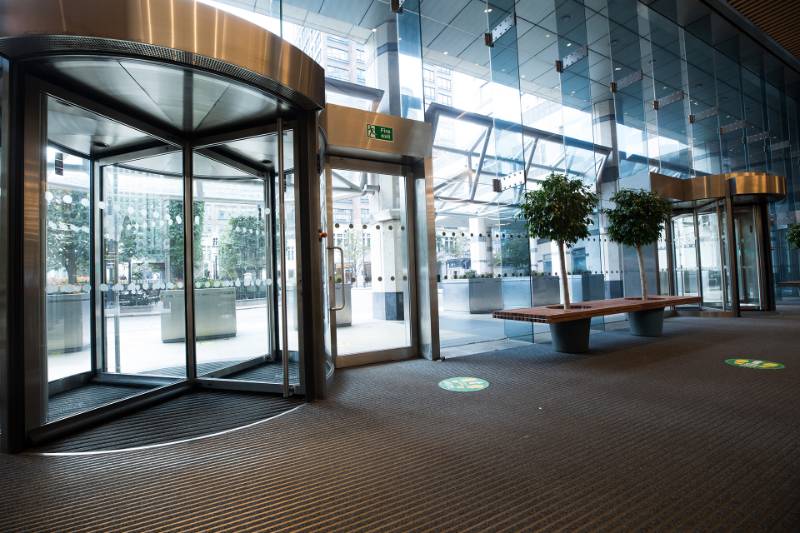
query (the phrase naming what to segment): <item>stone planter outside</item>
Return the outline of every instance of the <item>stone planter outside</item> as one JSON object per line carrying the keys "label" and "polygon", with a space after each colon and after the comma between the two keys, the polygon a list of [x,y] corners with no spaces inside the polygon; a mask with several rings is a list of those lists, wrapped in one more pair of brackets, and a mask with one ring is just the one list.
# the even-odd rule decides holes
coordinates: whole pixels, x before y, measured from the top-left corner
{"label": "stone planter outside", "polygon": [[[237,333],[235,287],[224,287],[222,288],[211,288],[195,289],[195,335],[198,340],[232,337]],[[165,290],[160,293],[163,307],[161,315],[161,334],[162,342],[177,342],[185,340],[185,313],[184,290]]]}
{"label": "stone planter outside", "polygon": [[443,280],[441,283],[443,291],[443,310],[450,311],[467,312],[473,314],[481,314],[490,313],[503,308],[503,293],[502,278],[473,278],[469,279]]}
{"label": "stone planter outside", "polygon": [[46,295],[47,350],[51,353],[63,353],[79,351],[88,346],[89,336],[84,343],[84,326],[88,327],[89,321],[90,294],[86,292],[80,293],[55,293]]}
{"label": "stone planter outside", "polygon": [[601,300],[605,299],[605,289],[604,276],[601,274],[575,274],[573,275],[568,275],[571,295],[571,302]]}

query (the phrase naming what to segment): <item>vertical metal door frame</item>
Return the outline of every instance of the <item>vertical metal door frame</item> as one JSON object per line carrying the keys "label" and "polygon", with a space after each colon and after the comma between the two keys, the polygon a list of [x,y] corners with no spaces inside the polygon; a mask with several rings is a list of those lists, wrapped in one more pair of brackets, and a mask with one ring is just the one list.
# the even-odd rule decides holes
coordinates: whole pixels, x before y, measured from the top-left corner
{"label": "vertical metal door frame", "polygon": [[335,370],[337,364],[338,350],[338,343],[336,313],[337,302],[336,297],[334,250],[333,202],[333,185],[332,168],[330,162],[326,160],[324,164],[326,205],[326,210],[325,215],[327,223],[327,234],[325,237],[325,248],[323,252],[327,258],[328,271],[321,273],[323,277],[328,279],[327,287],[328,291],[328,303],[326,311],[329,318],[329,334],[331,345],[330,347],[332,364]]}
{"label": "vertical metal door frame", "polygon": [[[284,162],[283,121],[279,118],[277,122],[277,146],[279,205],[281,218],[280,229],[280,250],[281,316],[281,355],[283,378],[283,397],[289,397],[289,353],[287,295],[286,256],[286,224],[288,220],[285,204],[286,187]],[[296,241],[299,236],[297,229],[295,229]],[[299,285],[295,293],[299,295]],[[300,301],[296,295],[296,303]],[[294,212],[297,213],[297,205]]]}
{"label": "vertical metal door frame", "polygon": [[25,120],[24,128],[23,223],[23,288],[24,294],[22,306],[24,326],[24,380],[25,432],[45,424],[46,420],[48,393],[46,358],[46,340],[44,272],[42,268],[46,243],[44,237],[44,214],[43,203],[46,173],[44,152],[46,144],[46,96],[38,84],[29,78],[25,82],[24,110]]}
{"label": "vertical metal door frame", "polygon": [[190,143],[184,143],[182,147],[183,159],[183,196],[184,204],[183,208],[184,216],[184,286],[186,377],[189,383],[195,382],[197,378],[195,333],[194,292],[194,244],[193,240],[194,230],[193,187],[193,149]]}
{"label": "vertical metal door frame", "polygon": [[718,241],[721,266],[721,282],[723,294],[722,308],[724,312],[730,308],[730,303],[729,298],[726,267],[727,261],[725,250],[726,239],[723,223],[723,216],[724,214],[721,208],[723,204],[722,200],[715,201],[715,207],[717,218]]}
{"label": "vertical metal door frame", "polygon": [[702,261],[700,249],[699,223],[698,212],[699,208],[695,207],[692,211],[694,235],[695,239],[696,270],[697,272],[697,286],[698,294],[701,299],[701,307],[704,303]]}
{"label": "vertical metal door frame", "polygon": [[733,184],[729,181],[726,188],[725,200],[724,198],[728,244],[728,256],[730,277],[731,297],[731,311],[734,316],[740,316],[741,312],[738,283],[737,238],[734,222],[734,209],[731,188]]}

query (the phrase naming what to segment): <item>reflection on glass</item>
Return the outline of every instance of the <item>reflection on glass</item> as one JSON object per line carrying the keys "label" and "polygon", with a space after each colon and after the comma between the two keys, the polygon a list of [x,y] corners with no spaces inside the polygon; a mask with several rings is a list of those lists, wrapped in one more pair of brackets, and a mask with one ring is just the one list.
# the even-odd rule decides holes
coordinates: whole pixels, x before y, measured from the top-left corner
{"label": "reflection on glass", "polygon": [[[277,273],[275,279],[278,289],[276,293],[279,324],[282,328],[283,315],[282,310],[283,300],[281,291],[285,290],[286,296],[286,307],[290,377],[290,384],[299,384],[299,376],[297,372],[300,362],[299,358],[298,321],[298,288],[297,266],[298,254],[296,233],[297,229],[296,194],[294,165],[293,136],[293,130],[283,130],[285,188],[283,194],[285,213],[277,213],[275,228],[276,255],[284,254],[286,266],[286,283],[284,288],[280,277],[281,261],[276,261]],[[279,198],[281,193],[279,186],[280,181],[277,177],[274,182],[275,192],[275,198]],[[284,249],[280,248],[281,225],[284,227],[285,241]]]}
{"label": "reflection on glass", "polygon": [[47,179],[44,197],[45,201],[46,319],[47,328],[46,341],[48,357],[48,382],[57,379],[91,370],[90,295],[90,230],[91,218],[89,160],[61,152],[49,146],[47,152]]}
{"label": "reflection on glass", "polygon": [[698,226],[700,257],[703,305],[718,308],[723,308],[725,301],[724,257],[721,252],[720,219],[714,206],[698,211],[697,222]]}
{"label": "reflection on glass", "polygon": [[755,224],[755,214],[753,209],[734,212],[734,222],[736,238],[737,270],[740,304],[744,306],[758,307],[761,305],[760,296],[758,249],[758,240]]}
{"label": "reflection on glass", "polygon": [[[174,152],[166,155],[102,168],[103,194],[101,209],[103,236],[103,279],[100,286],[105,320],[105,371],[113,373],[142,374],[177,377],[185,376],[184,227],[183,178],[180,152]],[[170,164],[170,172],[157,171],[166,163]]]}
{"label": "reflection on glass", "polygon": [[676,296],[698,295],[698,271],[695,234],[694,227],[694,218],[692,214],[674,216],[673,221],[673,235],[675,282]]}
{"label": "reflection on glass", "polygon": [[404,177],[333,169],[333,200],[334,246],[341,248],[343,258],[337,249],[334,258],[336,266],[335,282],[336,305],[343,308],[336,312],[338,355],[398,348],[410,345],[408,230]]}
{"label": "reflection on glass", "polygon": [[269,223],[270,211],[265,180],[199,154],[194,154],[194,230],[199,239],[194,242],[194,279],[196,356],[199,375],[219,375],[222,369],[233,370],[237,363],[250,360],[256,363],[271,357],[272,332],[270,328],[272,286],[269,240]]}

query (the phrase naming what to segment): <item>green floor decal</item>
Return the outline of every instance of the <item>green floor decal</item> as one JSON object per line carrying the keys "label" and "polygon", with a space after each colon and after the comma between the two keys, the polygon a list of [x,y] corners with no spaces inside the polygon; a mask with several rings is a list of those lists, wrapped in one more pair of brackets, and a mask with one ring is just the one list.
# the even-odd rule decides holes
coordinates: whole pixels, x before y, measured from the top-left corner
{"label": "green floor decal", "polygon": [[438,383],[438,386],[443,389],[456,392],[472,392],[482,390],[489,386],[489,382],[480,378],[470,377],[454,377],[443,380]]}
{"label": "green floor decal", "polygon": [[783,364],[775,362],[742,358],[737,358],[733,359],[726,359],[724,363],[733,366],[757,369],[781,369],[785,368]]}

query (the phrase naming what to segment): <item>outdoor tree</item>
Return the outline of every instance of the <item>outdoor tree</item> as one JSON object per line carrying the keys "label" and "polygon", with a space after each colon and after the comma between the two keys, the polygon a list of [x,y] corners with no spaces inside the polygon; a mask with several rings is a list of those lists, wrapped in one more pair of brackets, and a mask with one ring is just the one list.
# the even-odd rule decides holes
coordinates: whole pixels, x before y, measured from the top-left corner
{"label": "outdoor tree", "polygon": [[[184,280],[184,257],[183,216],[183,202],[179,200],[170,200],[168,204],[168,215],[174,223],[168,228],[169,248],[169,275],[171,280]],[[195,265],[202,263],[202,249],[201,242],[203,230],[204,210],[204,202],[196,201],[193,204],[193,213],[198,223],[193,224],[193,240],[195,244],[193,251],[193,260]]]}
{"label": "outdoor tree", "polygon": [[89,273],[90,238],[88,229],[90,224],[88,194],[76,191],[52,187],[47,191],[53,195],[47,206],[47,270],[65,269],[68,284],[77,284],[79,274],[88,277]]}
{"label": "outdoor tree", "polygon": [[495,246],[494,259],[495,265],[519,270],[529,270],[530,260],[530,245],[528,239],[522,238],[518,238],[513,234],[509,234],[509,237],[501,241],[499,246]]}
{"label": "outdoor tree", "polygon": [[556,241],[559,251],[561,278],[564,297],[564,308],[570,309],[570,300],[565,258],[565,246],[570,246],[589,236],[589,226],[592,221],[591,216],[598,203],[597,195],[592,192],[578,179],[570,179],[562,174],[552,173],[542,182],[539,189],[527,192],[521,205],[521,216],[526,222],[530,237]]}
{"label": "outdoor tree", "polygon": [[623,189],[615,193],[611,199],[617,206],[604,212],[608,217],[608,234],[612,240],[621,244],[635,248],[638,260],[642,299],[647,299],[647,282],[642,247],[657,241],[664,228],[665,221],[671,212],[671,203],[651,191]]}
{"label": "outdoor tree", "polygon": [[264,231],[264,222],[261,218],[254,216],[237,216],[229,219],[226,232],[221,238],[219,255],[220,259],[220,268],[223,276],[229,279],[242,279],[246,272],[258,272],[266,266],[266,235]]}
{"label": "outdoor tree", "polygon": [[787,239],[790,244],[795,248],[800,249],[800,223],[796,223],[789,226],[787,235]]}
{"label": "outdoor tree", "polygon": [[122,223],[121,228],[118,246],[118,259],[122,262],[127,263],[129,280],[132,279],[132,259],[138,255],[139,244],[136,233],[137,233],[135,222],[129,216],[125,216]]}
{"label": "outdoor tree", "polygon": [[[353,273],[355,277],[360,273],[364,274],[366,259],[370,253],[369,245],[365,238],[366,232],[355,230],[351,230],[343,233],[340,245],[344,252],[344,257],[352,261]],[[347,282],[350,280],[343,280]]]}

